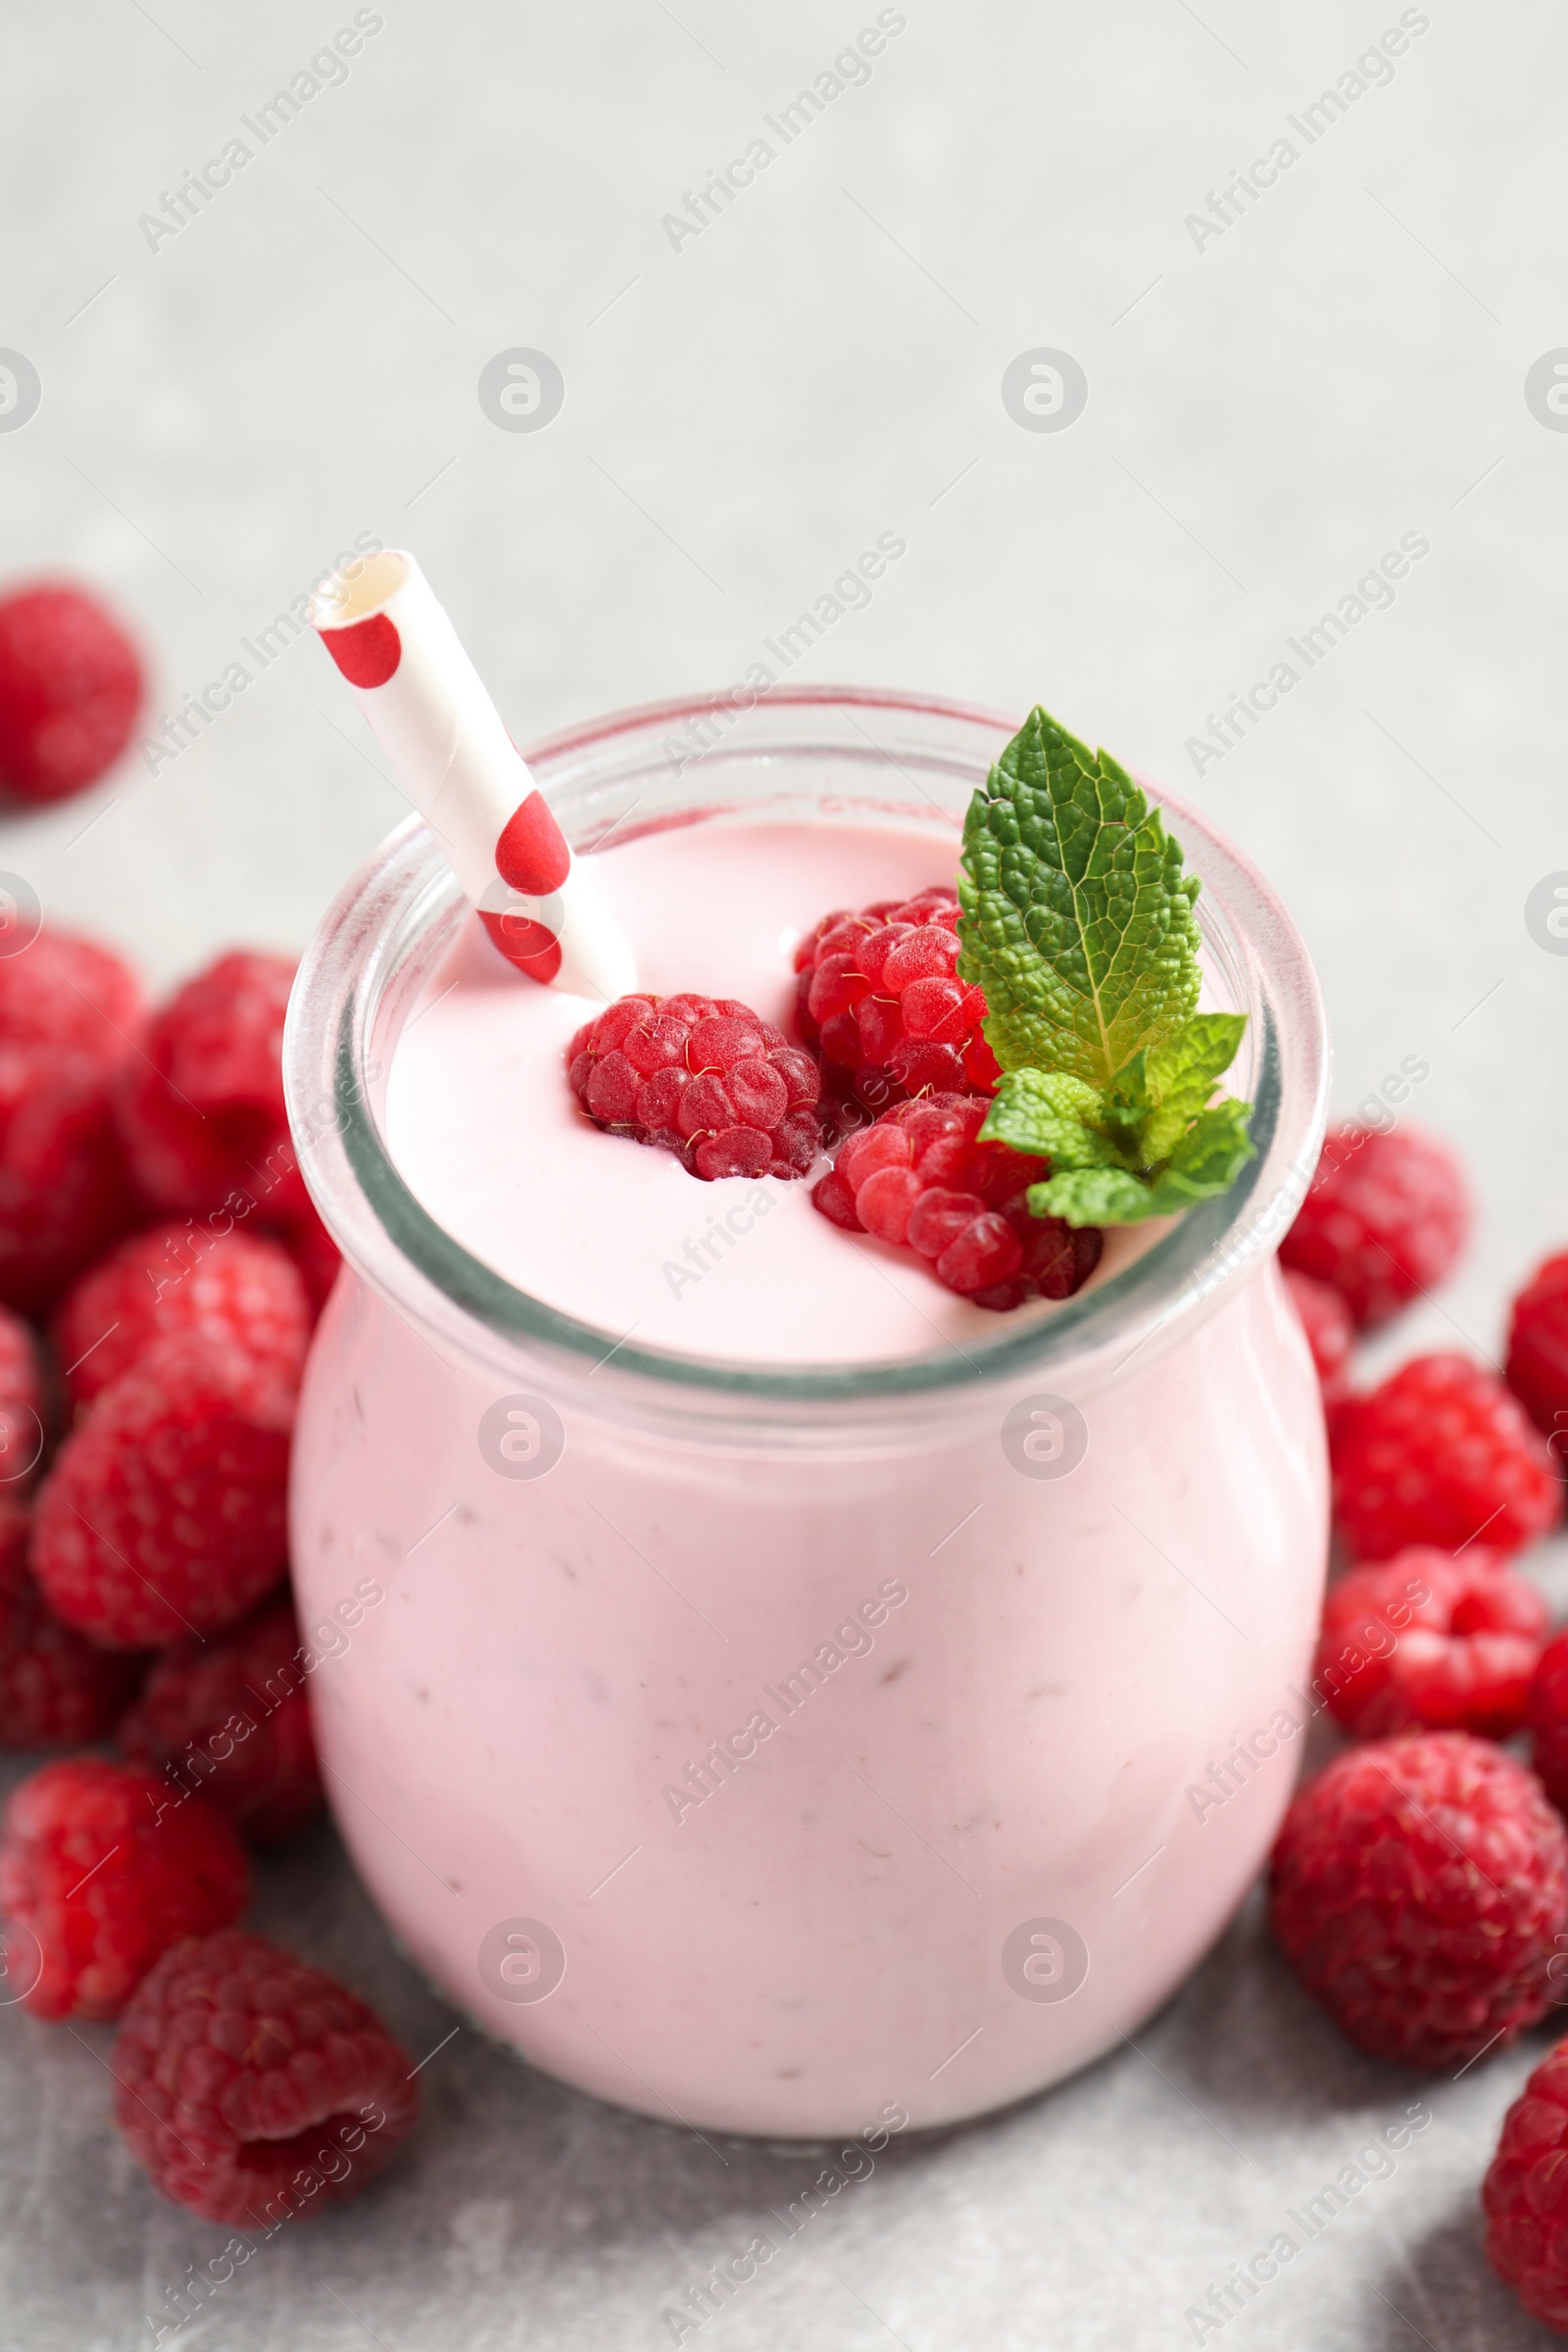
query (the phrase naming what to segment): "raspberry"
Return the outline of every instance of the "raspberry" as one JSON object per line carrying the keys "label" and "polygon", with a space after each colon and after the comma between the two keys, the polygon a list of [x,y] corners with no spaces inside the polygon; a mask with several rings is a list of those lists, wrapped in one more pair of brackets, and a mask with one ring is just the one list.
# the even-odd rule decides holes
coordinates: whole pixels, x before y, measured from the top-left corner
{"label": "raspberry", "polygon": [[15,1750],[80,1745],[106,1736],[132,1696],[143,1668],[141,1658],[106,1651],[58,1620],[46,1606],[26,1564],[31,1522],[24,1506],[0,1499],[0,1749]]}
{"label": "raspberry", "polygon": [[119,1726],[120,1744],[129,1757],[162,1771],[175,1786],[195,1788],[251,1838],[266,1845],[285,1840],[319,1807],[322,1796],[302,1672],[297,1661],[303,1643],[291,1603],[281,1598],[217,1642],[186,1641],[167,1649],[155,1663],[138,1701]]}
{"label": "raspberry", "polygon": [[789,1180],[807,1174],[821,1151],[820,1074],[813,1059],[740,1002],[681,994],[665,997],[626,995],[576,1033],[566,1050],[570,1084],[591,1119],[609,1132],[675,1152],[689,1173],[702,1179],[769,1174]]}
{"label": "raspberry", "polygon": [[1285,1285],[1305,1333],[1325,1403],[1338,1402],[1349,1392],[1349,1364],[1354,1342],[1354,1324],[1342,1294],[1323,1283],[1287,1267],[1284,1272]]}
{"label": "raspberry", "polygon": [[1410,1546],[1390,1561],[1352,1569],[1330,1588],[1325,1603],[1314,1678],[1340,1721],[1361,1739],[1422,1729],[1465,1731],[1501,1740],[1519,1730],[1548,1624],[1547,1606],[1538,1589],[1514,1571],[1501,1554],[1475,1545],[1456,1558],[1434,1548]]}
{"label": "raspberry", "polygon": [[880,902],[857,913],[839,909],[823,917],[796,951],[797,1023],[805,1043],[820,1052],[829,1084],[875,1111],[923,1093],[992,1091],[1002,1073],[980,1030],[987,1004],[981,991],[956,977],[958,909],[955,890],[935,885],[905,903]]}
{"label": "raspberry", "polygon": [[31,1483],[42,1454],[45,1441],[43,1373],[36,1341],[28,1323],[0,1305],[0,1510],[7,1499],[23,1494]]}
{"label": "raspberry", "polygon": [[123,1074],[117,1102],[133,1174],[150,1201],[166,1212],[200,1214],[237,1205],[232,1194],[270,1219],[288,1220],[306,1208],[307,1199],[288,1135],[281,1076],[281,1032],[294,968],[286,957],[239,950],[223,956],[182,986],[152,1017],[144,1054]]}
{"label": "raspberry", "polygon": [[1541,1652],[1528,1696],[1527,1719],[1533,1738],[1533,1762],[1536,1771],[1559,1810],[1568,1810],[1568,1633],[1558,1634]]}
{"label": "raspberry", "polygon": [[1482,2201],[1488,2222],[1486,2251],[1494,2270],[1519,2296],[1527,2311],[1547,2327],[1568,2333],[1568,2238],[1563,2230],[1568,2208],[1568,2042],[1559,2042],[1530,2076],[1522,2093],[1505,2114],[1498,2144],[1483,2184]]}
{"label": "raspberry", "polygon": [[141,1767],[83,1756],[46,1765],[12,1791],[0,1833],[0,1906],[9,1922],[30,1932],[41,1957],[41,1974],[24,1999],[42,2018],[113,2019],[159,1955],[179,1937],[226,1926],[241,1914],[249,1893],[249,1864],[232,1826],[198,1798],[175,1799],[156,1775]]}
{"label": "raspberry", "polygon": [[1511,1553],[1543,1535],[1557,1521],[1562,1496],[1544,1443],[1500,1381],[1461,1355],[1444,1352],[1413,1358],[1373,1392],[1341,1407],[1333,1434],[1335,1516],[1354,1558],[1388,1560],[1405,1544],[1430,1544],[1454,1553],[1484,1535],[1490,1548]]}
{"label": "raspberry", "polygon": [[1468,1188],[1457,1158],[1445,1142],[1407,1126],[1381,1133],[1350,1123],[1329,1131],[1306,1198],[1280,1250],[1282,1263],[1339,1290],[1359,1327],[1375,1326],[1444,1278],[1455,1264],[1469,1235],[1471,1208]]}
{"label": "raspberry", "polygon": [[238,1621],[276,1584],[286,1566],[285,1490],[295,1388],[272,1364],[258,1362],[234,1346],[189,1338],[161,1341],[101,1394],[64,1445],[39,1494],[33,1570],[55,1613],[108,1648],[152,1646],[190,1633],[215,1633]]}
{"label": "raspberry", "polygon": [[90,785],[118,760],[130,739],[144,687],[137,649],[99,600],[69,584],[41,583],[0,598],[0,784],[20,798],[36,803],[51,802]]}
{"label": "raspberry", "polygon": [[1534,2023],[1549,2003],[1547,1967],[1568,1915],[1568,1834],[1532,1773],[1495,1745],[1454,1731],[1375,1741],[1344,1752],[1296,1797],[1287,1815],[1272,1862],[1271,1914],[1274,1935],[1304,1986],[1351,2039],[1375,2055],[1430,2068],[1467,2059]]}
{"label": "raspberry", "polygon": [[112,1095],[120,1065],[134,1059],[140,1021],[140,984],[121,959],[86,939],[44,930],[22,952],[0,957],[0,1299],[28,1313],[42,1310],[74,1275],[134,1221],[139,1212],[113,1113]]}
{"label": "raspberry", "polygon": [[304,1281],[313,1317],[322,1311],[343,1260],[336,1245],[313,1204],[308,1201],[299,1212],[277,1224],[278,1235],[293,1257]]}
{"label": "raspberry", "polygon": [[991,1104],[985,1096],[940,1093],[899,1103],[840,1147],[832,1171],[812,1189],[812,1204],[837,1225],[916,1250],[941,1284],[985,1308],[1004,1312],[1032,1298],[1064,1298],[1079,1289],[1099,1262],[1103,1239],[1097,1228],[1072,1229],[1058,1219],[1034,1217],[1027,1208],[1026,1188],[1049,1174],[1049,1162],[1017,1153],[1003,1144],[975,1140]]}
{"label": "raspberry", "polygon": [[75,1285],[56,1313],[52,1336],[71,1398],[78,1405],[88,1402],[163,1339],[191,1336],[241,1346],[251,1356],[273,1363],[286,1379],[298,1383],[313,1321],[303,1280],[288,1250],[278,1241],[235,1230],[220,1236],[178,1223],[154,1227],[123,1242]]}
{"label": "raspberry", "polygon": [[95,1069],[107,1070],[131,1057],[142,1017],[142,987],[135,973],[117,953],[83,936],[44,927],[25,949],[0,957],[0,1062],[17,1053],[57,1062],[80,1055]]}
{"label": "raspberry", "polygon": [[116,2119],[130,2148],[163,2195],[211,2223],[266,2229],[356,2194],[385,2166],[417,2120],[418,2087],[408,2057],[369,2008],[337,1981],[254,1936],[232,1931],[188,1939],[171,1949],[145,1979],[127,2009],[115,2048]]}
{"label": "raspberry", "polygon": [[1559,1458],[1568,1450],[1568,1252],[1545,1259],[1514,1300],[1504,1378]]}

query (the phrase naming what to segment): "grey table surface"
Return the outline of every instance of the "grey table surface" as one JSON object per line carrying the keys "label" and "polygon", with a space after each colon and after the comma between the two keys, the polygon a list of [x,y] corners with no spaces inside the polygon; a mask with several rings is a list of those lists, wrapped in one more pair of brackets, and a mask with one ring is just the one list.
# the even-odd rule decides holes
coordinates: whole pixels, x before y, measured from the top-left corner
{"label": "grey table surface", "polygon": [[[362,531],[416,546],[520,739],[612,707],[732,680],[884,530],[909,551],[800,662],[799,676],[918,686],[1019,711],[1034,698],[1211,810],[1286,891],[1324,977],[1344,1110],[1413,1056],[1431,1065],[1410,1108],[1464,1145],[1484,1200],[1468,1265],[1381,1349],[1453,1343],[1495,1353],[1509,1286],[1567,1230],[1568,1103],[1557,1078],[1568,968],[1526,930],[1529,892],[1568,863],[1559,706],[1568,437],[1545,393],[1568,329],[1562,106],[1568,24],[1549,0],[1273,8],[1253,0],[765,6],[759,0],[614,0],[574,11],[502,0],[227,9],[211,0],[11,0],[0,22],[0,343],[37,370],[37,414],[0,428],[0,563],[96,577],[136,620],[166,712],[239,661],[246,688],[177,759],[132,756],[88,799],[0,828],[0,867],[26,875],[56,918],[99,926],[167,982],[235,938],[298,948],[345,874],[402,810],[314,646],[293,641],[265,667],[242,648]],[[1019,2112],[887,2157],[707,2330],[736,2352],[821,2346],[1158,2348],[1196,2340],[1185,2311],[1416,2096],[1433,2124],[1224,2333],[1250,2347],[1513,2348],[1544,2340],[1483,2268],[1475,2195],[1499,2118],[1544,2039],[1435,2083],[1360,2059],[1300,1997],[1262,1937],[1254,1903],[1134,2048]],[[215,2345],[636,2351],[672,2340],[660,2314],[807,2177],[800,2158],[696,2140],[564,2093],[462,2031],[427,2065],[428,2121],[404,2164],[362,2202],[271,2242],[172,2341]],[[47,2028],[0,2011],[0,2346],[127,2352],[223,2239],[152,2195],[109,2122],[108,2034]],[[326,1826],[263,1871],[257,1921],[360,1984],[421,2055],[457,2022],[396,1957]],[[477,395],[486,363],[522,348],[556,363],[565,400],[543,430],[500,430]],[[1088,404],[1060,429],[1024,429],[1002,396],[1004,371],[1042,349],[1077,362]],[[1430,551],[1311,667],[1288,649],[1408,533]],[[1210,717],[1283,660],[1298,678],[1242,742],[1201,748]],[[687,199],[760,137],[772,158],[694,234]],[[186,174],[239,139],[228,181],[175,229],[156,220]],[[888,36],[867,73],[840,58],[880,16]],[[341,74],[325,45],[358,15],[364,37]]]}

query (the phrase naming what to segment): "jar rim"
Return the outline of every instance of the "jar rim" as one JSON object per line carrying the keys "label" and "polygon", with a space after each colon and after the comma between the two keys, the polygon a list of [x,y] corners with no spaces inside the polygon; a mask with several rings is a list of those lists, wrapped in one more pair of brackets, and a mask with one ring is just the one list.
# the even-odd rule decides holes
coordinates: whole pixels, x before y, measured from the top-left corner
{"label": "jar rim", "polygon": [[[527,1354],[564,1379],[593,1379],[597,1396],[611,1390],[735,1413],[946,1400],[1037,1380],[1083,1396],[1137,1360],[1145,1364],[1206,1314],[1278,1244],[1304,1194],[1322,1142],[1328,1051],[1321,999],[1306,949],[1283,906],[1251,862],[1180,796],[1138,778],[1172,819],[1190,866],[1203,881],[1198,904],[1206,948],[1220,955],[1249,1022],[1255,1154],[1227,1194],[1194,1208],[1127,1268],[1020,1327],[936,1352],[866,1363],[756,1363],[678,1352],[590,1325],[519,1289],[462,1246],[419,1202],[392,1161],[375,1111],[388,1051],[435,954],[464,917],[458,884],[421,818],[407,818],[347,883],[319,925],[296,976],[284,1038],[285,1091],[302,1173],[326,1225],[353,1267],[407,1316],[483,1356]],[[975,706],[895,690],[784,684],[740,701],[735,693],[699,695],[623,710],[527,746],[523,756],[577,846],[590,849],[624,819],[610,808],[628,780],[646,802],[661,774],[673,792],[685,769],[766,761],[776,781],[786,764],[830,759],[885,767],[894,783],[913,765],[973,789],[1016,724]],[[678,728],[719,732],[678,766],[668,753]],[[709,814],[733,803],[710,796],[681,806]],[[876,743],[865,719],[896,735],[896,746]]]}

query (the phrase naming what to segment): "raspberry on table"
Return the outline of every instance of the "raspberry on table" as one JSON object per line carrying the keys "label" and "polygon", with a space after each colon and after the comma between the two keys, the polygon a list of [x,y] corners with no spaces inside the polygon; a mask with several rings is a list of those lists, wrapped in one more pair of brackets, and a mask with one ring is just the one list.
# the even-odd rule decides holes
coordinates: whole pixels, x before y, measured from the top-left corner
{"label": "raspberry on table", "polygon": [[287,1127],[281,1073],[281,1038],[294,966],[286,957],[253,951],[228,952],[184,984],[151,1018],[142,1054],[122,1073],[116,1104],[132,1170],[147,1200],[164,1212],[198,1215],[235,1207],[234,1195],[266,1220],[288,1220],[308,1204]]}
{"label": "raspberry on table", "polygon": [[1568,1632],[1562,1632],[1545,1644],[1541,1653],[1529,1690],[1526,1713],[1532,1739],[1534,1768],[1559,1811],[1568,1812]]}
{"label": "raspberry on table", "polygon": [[956,891],[941,884],[904,902],[880,902],[858,912],[838,910],[824,916],[796,950],[797,1024],[805,1043],[820,1053],[829,1084],[877,1113],[895,1102],[933,1092],[992,1091],[1002,1074],[981,1030],[987,1006],[981,989],[956,979],[958,907]]}
{"label": "raspberry on table", "polygon": [[1494,2271],[1516,2292],[1528,2313],[1547,2327],[1568,2333],[1568,2236],[1564,2230],[1564,2178],[1568,2171],[1568,2042],[1559,2042],[1533,2072],[1503,2119],[1498,2143],[1483,2184],[1482,2201],[1487,2221],[1486,2250]]}
{"label": "raspberry on table", "polygon": [[41,1973],[23,2000],[35,2015],[48,2019],[116,2017],[153,1963],[178,1938],[227,1926],[245,1909],[251,1876],[245,1850],[231,1825],[198,1797],[175,1798],[160,1777],[142,1767],[87,1756],[47,1764],[13,1790],[0,1827],[0,1908],[8,1922],[30,1933],[41,1958]]}
{"label": "raspberry on table", "polygon": [[143,696],[143,673],[136,648],[118,621],[97,598],[68,583],[40,582],[0,597],[0,786],[23,800],[46,804],[85,788],[110,768],[128,745]]}
{"label": "raspberry on table", "polygon": [[1405,1124],[1389,1131],[1370,1130],[1352,1122],[1329,1130],[1308,1194],[1281,1249],[1281,1262],[1339,1291],[1361,1329],[1383,1322],[1452,1270],[1468,1238],[1472,1213],[1468,1187],[1456,1154],[1439,1139]]}
{"label": "raspberry on table", "polygon": [[287,1249],[277,1240],[237,1229],[219,1235],[198,1225],[170,1222],[125,1239],[76,1283],[56,1312],[52,1335],[70,1397],[78,1406],[89,1402],[160,1340],[189,1336],[239,1346],[256,1358],[273,1363],[288,1380],[299,1381],[313,1319],[302,1276]]}
{"label": "raspberry on table", "polygon": [[1299,1981],[1350,2038],[1376,2056],[1427,2067],[1458,2064],[1511,2038],[1543,2015],[1553,1992],[1545,1972],[1568,1921],[1568,1832],[1530,1771],[1493,1743],[1458,1732],[1438,1732],[1370,1742],[1338,1755],[1292,1802],[1273,1854],[1270,1896],[1273,1933]]}
{"label": "raspberry on table", "polygon": [[1476,1544],[1457,1556],[1427,1546],[1409,1546],[1389,1561],[1353,1568],[1330,1587],[1325,1601],[1313,1680],[1340,1721],[1361,1740],[1417,1730],[1460,1730],[1502,1740],[1523,1727],[1531,1684],[1547,1634],[1549,1612],[1542,1592],[1513,1569],[1504,1555]]}
{"label": "raspberry on table", "polygon": [[309,1201],[293,1215],[277,1222],[275,1230],[301,1272],[314,1318],[321,1312],[331,1292],[342,1263],[340,1251],[314,1205]]}
{"label": "raspberry on table", "polygon": [[1284,1283],[1306,1336],[1325,1404],[1338,1402],[1349,1393],[1349,1368],[1355,1338],[1353,1319],[1342,1295],[1328,1285],[1288,1267],[1284,1269]]}
{"label": "raspberry on table", "polygon": [[1511,1553],[1545,1534],[1557,1521],[1563,1496],[1544,1442],[1508,1390],[1483,1367],[1456,1353],[1441,1352],[1413,1358],[1375,1390],[1340,1408],[1332,1435],[1335,1517],[1353,1557],[1386,1560],[1409,1544],[1431,1544],[1453,1553],[1482,1538],[1491,1549]]}
{"label": "raspberry on table", "polygon": [[141,1021],[140,984],[124,961],[90,940],[44,928],[24,951],[0,958],[0,1299],[24,1312],[40,1312],[80,1269],[144,1214],[128,1173],[112,1104],[118,1071],[135,1057]]}
{"label": "raspberry on table", "polygon": [[292,1605],[286,1598],[270,1605],[217,1641],[186,1640],[170,1647],[155,1661],[139,1698],[119,1724],[119,1742],[127,1756],[161,1771],[172,1786],[195,1788],[254,1841],[269,1845],[286,1840],[320,1807],[322,1795],[303,1673],[297,1661],[303,1642]]}
{"label": "raspberry on table", "polygon": [[257,1936],[231,1930],[178,1942],[148,1974],[128,2006],[115,2046],[116,2119],[128,2144],[161,2194],[211,2223],[267,2230],[357,2194],[388,2162],[413,2129],[418,2111],[418,2084],[407,2055],[365,2002],[333,1979]]}
{"label": "raspberry on table", "polygon": [[820,1074],[813,1059],[742,1003],[689,994],[625,996],[576,1032],[566,1051],[569,1083],[589,1117],[608,1132],[675,1153],[689,1173],[706,1181],[731,1176],[798,1178],[808,1171],[821,1151]]}
{"label": "raspberry on table", "polygon": [[79,1054],[94,1068],[110,1070],[133,1055],[142,1023],[143,994],[140,980],[125,959],[99,942],[45,925],[26,948],[0,959],[0,1057],[18,1054],[67,1060]]}
{"label": "raspberry on table", "polygon": [[106,1737],[132,1698],[145,1665],[140,1655],[108,1651],[61,1622],[46,1605],[27,1565],[32,1521],[24,1505],[0,1499],[0,1748],[9,1751],[79,1746]]}
{"label": "raspberry on table", "polygon": [[44,1377],[37,1342],[30,1324],[8,1308],[0,1305],[0,1501],[24,1494],[32,1483],[40,1463],[46,1436]]}
{"label": "raspberry on table", "polygon": [[812,1188],[812,1204],[834,1224],[916,1250],[942,1285],[984,1308],[1004,1312],[1032,1298],[1064,1298],[1081,1288],[1100,1260],[1103,1236],[1095,1228],[1072,1229],[1059,1219],[1033,1217],[1026,1203],[1027,1187],[1049,1175],[1049,1162],[977,1138],[991,1104],[986,1096],[938,1093],[896,1105],[840,1147],[832,1170]]}
{"label": "raspberry on table", "polygon": [[1505,1373],[1507,1384],[1547,1438],[1559,1461],[1568,1453],[1568,1252],[1544,1259],[1513,1301]]}
{"label": "raspberry on table", "polygon": [[102,1392],[65,1443],[39,1492],[31,1565],[47,1601],[64,1621],[110,1648],[157,1646],[188,1634],[218,1633],[245,1616],[282,1577],[286,1562],[285,1490],[296,1387],[273,1363],[256,1360],[232,1344],[187,1337],[161,1341]]}

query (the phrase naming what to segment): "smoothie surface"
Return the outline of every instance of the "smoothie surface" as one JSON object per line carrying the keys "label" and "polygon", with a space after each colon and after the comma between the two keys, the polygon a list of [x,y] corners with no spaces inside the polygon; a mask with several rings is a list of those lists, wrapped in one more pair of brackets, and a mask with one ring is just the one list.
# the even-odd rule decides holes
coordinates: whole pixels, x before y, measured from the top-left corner
{"label": "smoothie surface", "polygon": [[[413,1193],[450,1235],[517,1288],[617,1339],[730,1362],[868,1364],[970,1348],[1060,1309],[1037,1300],[998,1316],[944,1289],[908,1251],[836,1228],[810,1205],[810,1179],[693,1178],[671,1153],[601,1132],[581,1113],[565,1078],[564,1047],[600,1005],[514,974],[470,921],[405,1027],[388,1075],[385,1121],[389,1151]],[[739,999],[793,1037],[794,948],[826,911],[908,897],[957,874],[958,831],[939,819],[892,821],[848,813],[814,822],[716,817],[622,839],[588,860],[605,897],[636,947],[639,988],[662,996],[686,991]],[[1093,1291],[1145,1252],[1167,1227],[1153,1223],[1108,1231]]]}

